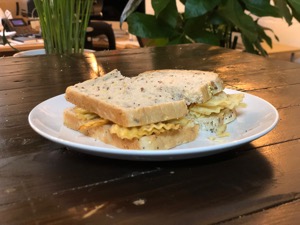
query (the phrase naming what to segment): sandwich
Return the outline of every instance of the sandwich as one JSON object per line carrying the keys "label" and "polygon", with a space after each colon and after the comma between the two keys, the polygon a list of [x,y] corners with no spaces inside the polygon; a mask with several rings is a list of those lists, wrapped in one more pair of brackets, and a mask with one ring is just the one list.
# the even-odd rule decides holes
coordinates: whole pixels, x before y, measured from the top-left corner
{"label": "sandwich", "polygon": [[116,69],[102,76],[67,87],[65,94],[65,99],[75,105],[64,110],[64,125],[85,135],[122,149],[170,149],[182,144],[195,140],[202,131],[208,131],[220,136],[226,136],[226,125],[236,118],[236,108],[242,106],[243,94],[237,94],[228,95],[224,91],[224,85],[218,74],[212,72],[195,70],[164,70],[146,71],[134,77],[125,77]]}

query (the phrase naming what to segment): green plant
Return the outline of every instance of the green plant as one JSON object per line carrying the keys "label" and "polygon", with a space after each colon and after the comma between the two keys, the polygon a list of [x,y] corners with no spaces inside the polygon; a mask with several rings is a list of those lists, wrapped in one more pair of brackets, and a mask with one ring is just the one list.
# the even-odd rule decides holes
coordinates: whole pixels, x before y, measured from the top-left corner
{"label": "green plant", "polygon": [[84,49],[86,31],[90,15],[93,0],[34,0],[35,6],[39,16],[43,39],[46,53],[51,54],[56,54],[83,53]]}
{"label": "green plant", "polygon": [[[291,26],[293,17],[300,22],[300,0],[197,0],[179,0],[184,6],[184,13],[178,12],[175,0],[151,0],[152,6],[154,10],[154,15],[148,15],[134,11],[138,5],[143,1],[141,0],[130,0],[125,8],[121,17],[121,24],[127,19],[129,32],[140,37],[150,39],[152,44],[161,45],[199,42],[226,47],[231,47],[232,43],[231,33],[234,31],[240,32],[243,43],[247,52],[265,55],[267,54],[260,43],[264,41],[272,48],[272,39],[267,35],[266,31],[272,31],[271,29],[261,26],[258,22],[260,18],[268,16],[279,18],[284,18],[287,23]],[[277,36],[273,33],[276,39],[278,40]]]}

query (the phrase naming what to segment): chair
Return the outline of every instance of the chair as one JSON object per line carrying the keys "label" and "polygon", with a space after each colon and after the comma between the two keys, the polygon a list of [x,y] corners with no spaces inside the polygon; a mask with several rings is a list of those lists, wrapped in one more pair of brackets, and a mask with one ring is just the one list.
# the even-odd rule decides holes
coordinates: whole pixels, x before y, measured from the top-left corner
{"label": "chair", "polygon": [[[116,49],[116,42],[114,33],[113,29],[111,25],[104,21],[96,20],[91,20],[88,26],[88,29],[86,35],[85,49],[90,49],[98,51],[99,50],[103,50],[107,49],[112,50]],[[108,41],[108,46],[106,47],[100,46],[95,45],[95,42],[93,42],[93,38],[94,39],[97,37],[102,36],[100,35],[105,35]]]}

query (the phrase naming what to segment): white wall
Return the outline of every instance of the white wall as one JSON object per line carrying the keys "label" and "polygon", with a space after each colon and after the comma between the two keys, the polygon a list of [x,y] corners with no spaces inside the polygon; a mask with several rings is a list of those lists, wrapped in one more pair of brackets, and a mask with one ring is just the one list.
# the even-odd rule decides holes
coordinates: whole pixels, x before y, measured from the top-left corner
{"label": "white wall", "polygon": [[[265,17],[259,20],[259,24],[266,27],[271,28],[274,32],[279,38],[279,43],[281,43],[287,45],[300,47],[300,24],[297,20],[293,20],[293,24],[290,26],[282,19]],[[274,43],[278,43],[276,39],[272,37],[274,36],[271,32],[267,32],[272,38]]]}
{"label": "white wall", "polygon": [[0,9],[1,7],[3,11],[8,10],[11,12],[13,17],[17,16],[16,15],[16,2],[20,3],[19,4],[20,9],[20,13],[24,10],[26,13],[27,9],[27,0],[0,0]]}

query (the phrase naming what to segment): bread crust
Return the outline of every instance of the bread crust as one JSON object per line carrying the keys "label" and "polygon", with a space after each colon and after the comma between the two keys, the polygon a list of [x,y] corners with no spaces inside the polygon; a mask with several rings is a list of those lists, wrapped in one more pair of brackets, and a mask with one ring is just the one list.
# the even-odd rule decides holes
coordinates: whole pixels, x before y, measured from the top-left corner
{"label": "bread crust", "polygon": [[[125,127],[139,126],[178,118],[182,117],[188,113],[187,105],[194,103],[200,103],[205,102],[210,99],[212,95],[218,93],[224,89],[222,80],[215,73],[195,70],[162,70],[148,71],[141,74],[136,77],[128,78],[121,75],[119,71],[114,70],[109,73],[101,77],[83,82],[67,88],[65,96],[67,101],[96,114],[115,123]],[[97,90],[96,85],[99,85]],[[127,102],[126,98],[130,99]]]}
{"label": "bread crust", "polygon": [[[117,135],[110,133],[110,129],[113,124],[106,124],[99,126],[92,126],[85,129],[83,133],[88,136],[96,139],[108,144],[124,149],[132,149],[139,150],[146,149],[151,150],[168,149],[173,148],[177,146],[194,140],[197,138],[199,130],[199,125],[191,126],[186,126],[181,129],[177,130],[173,130],[167,131],[158,135],[154,135],[144,136],[140,138],[135,138],[131,140],[119,138]],[[74,130],[82,132],[79,128],[88,121],[78,117],[72,108],[67,108],[64,112],[64,125]]]}

